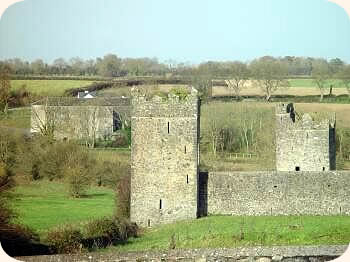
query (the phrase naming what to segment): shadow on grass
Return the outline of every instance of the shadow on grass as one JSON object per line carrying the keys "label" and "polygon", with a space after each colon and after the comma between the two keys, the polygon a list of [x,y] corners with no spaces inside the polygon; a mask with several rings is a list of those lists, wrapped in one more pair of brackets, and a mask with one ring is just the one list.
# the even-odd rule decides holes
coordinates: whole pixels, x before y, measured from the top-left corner
{"label": "shadow on grass", "polygon": [[76,199],[88,199],[98,197],[106,197],[109,195],[106,193],[94,193],[90,194],[85,194],[81,196],[78,198]]}

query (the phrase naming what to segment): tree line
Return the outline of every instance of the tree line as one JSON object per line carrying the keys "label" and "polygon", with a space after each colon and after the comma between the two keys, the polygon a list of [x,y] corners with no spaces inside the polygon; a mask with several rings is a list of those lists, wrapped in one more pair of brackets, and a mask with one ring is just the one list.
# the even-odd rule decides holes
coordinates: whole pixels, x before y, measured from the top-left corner
{"label": "tree line", "polygon": [[37,59],[31,62],[16,58],[4,60],[0,61],[0,66],[8,66],[14,75],[56,75],[79,76],[94,76],[111,77],[134,76],[162,76],[169,73],[178,76],[187,76],[192,75],[194,71],[204,74],[214,75],[218,77],[225,77],[231,74],[231,71],[235,69],[237,63],[247,65],[251,65],[258,61],[275,59],[283,66],[288,76],[312,76],[315,66],[320,63],[326,65],[330,73],[338,73],[348,65],[339,58],[327,60],[322,58],[302,57],[291,56],[277,57],[265,56],[254,60],[248,63],[244,63],[240,61],[228,61],[224,62],[216,61],[207,61],[197,65],[186,63],[178,63],[173,60],[168,60],[162,63],[156,58],[121,58],[114,54],[108,54],[101,58],[91,59],[83,59],[79,57],[74,57],[70,59],[58,58],[51,63],[46,63],[41,59]]}
{"label": "tree line", "polygon": [[[340,79],[342,86],[348,90],[350,97],[350,65],[338,58],[327,60],[323,58],[314,58],[294,57],[290,56],[280,57],[264,56],[247,63],[236,61],[219,62],[213,61],[205,62],[198,65],[193,65],[168,61],[165,63],[161,63],[155,58],[127,58],[123,59],[113,54],[109,54],[101,58],[86,60],[79,58],[72,58],[68,62],[61,58],[57,59],[50,65],[45,63],[41,60],[36,60],[30,63],[17,58],[3,61],[0,61],[0,72],[4,71],[13,75],[24,75],[54,76],[58,75],[75,76],[127,77],[138,76],[169,76],[178,77],[189,80],[200,92],[206,96],[210,96],[211,88],[215,79],[225,80],[228,87],[234,91],[237,99],[239,99],[241,90],[246,87],[247,80],[253,80],[255,85],[260,88],[266,100],[269,101],[273,93],[279,88],[289,86],[288,78],[297,77],[311,77],[314,83],[320,91],[320,101],[322,101],[325,93],[325,90],[329,88],[329,94],[332,95],[332,88],[335,87],[332,79]],[[0,89],[4,89],[5,82],[3,82]]]}

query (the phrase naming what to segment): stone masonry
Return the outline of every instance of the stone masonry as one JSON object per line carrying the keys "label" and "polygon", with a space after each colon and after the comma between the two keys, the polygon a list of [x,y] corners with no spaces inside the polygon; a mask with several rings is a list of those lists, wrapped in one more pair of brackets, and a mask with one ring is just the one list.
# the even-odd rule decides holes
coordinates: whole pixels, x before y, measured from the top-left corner
{"label": "stone masonry", "polygon": [[131,194],[130,217],[132,221],[143,227],[152,226],[157,224],[174,222],[178,220],[193,219],[197,217],[197,196],[199,149],[199,139],[198,141],[200,107],[196,89],[190,92],[184,99],[170,93],[165,99],[158,96],[150,98],[138,93],[138,89],[133,89],[131,125],[132,129],[131,168]]}
{"label": "stone masonry", "polygon": [[335,170],[335,119],[324,119],[319,121],[313,120],[309,114],[304,114],[299,120],[295,114],[293,104],[281,104],[276,107],[276,171],[324,171]]}
{"label": "stone masonry", "polygon": [[336,171],[298,172],[265,171],[263,172],[209,172],[208,177],[207,190],[208,214],[215,215],[237,215],[258,216],[265,215],[269,216],[284,215],[350,215],[350,172],[346,171]]}
{"label": "stone masonry", "polygon": [[276,171],[264,172],[220,172],[198,173],[199,153],[199,134],[200,104],[195,89],[184,99],[170,94],[167,98],[158,97],[148,98],[134,90],[132,101],[132,145],[131,158],[132,162],[131,187],[131,220],[144,227],[186,219],[192,219],[210,214],[221,215],[350,215],[350,172],[342,171],[334,172],[335,166],[335,120],[314,121],[308,113],[300,117],[295,112],[292,104],[279,104],[276,109]]}

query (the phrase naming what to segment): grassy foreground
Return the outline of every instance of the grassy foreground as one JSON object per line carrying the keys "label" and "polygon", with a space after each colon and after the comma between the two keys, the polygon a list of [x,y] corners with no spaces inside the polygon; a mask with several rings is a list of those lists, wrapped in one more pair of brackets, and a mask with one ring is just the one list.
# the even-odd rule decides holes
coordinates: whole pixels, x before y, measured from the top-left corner
{"label": "grassy foreground", "polygon": [[86,196],[82,198],[76,199],[69,197],[67,185],[62,183],[41,181],[32,183],[25,185],[18,185],[14,193],[15,197],[13,202],[13,206],[18,215],[17,221],[30,227],[40,234],[49,229],[59,225],[68,224],[78,225],[91,219],[112,215],[114,210],[114,194],[113,190],[101,187],[92,187],[86,192]]}
{"label": "grassy foreground", "polygon": [[122,246],[110,247],[108,251],[137,251],[153,249],[158,250],[165,250],[171,247],[180,248],[214,248],[243,246],[272,245],[310,245],[333,244],[348,244],[350,241],[350,217],[340,216],[304,216],[300,217],[294,216],[266,217],[246,217],[224,216],[213,216],[186,222],[181,222],[152,229],[145,231],[141,237],[130,239],[128,243]]}
{"label": "grassy foreground", "polygon": [[[208,248],[265,245],[308,245],[331,244],[348,244],[350,240],[350,216],[311,216],[247,217],[225,216],[212,216],[190,221],[185,221],[144,230],[138,238],[131,238],[126,244],[108,248],[107,251],[136,251],[153,249],[160,250],[165,250],[170,247],[183,248]],[[106,216],[112,215],[114,208],[114,192],[110,189],[94,187],[90,188],[84,198],[74,199],[68,197],[66,185],[61,183],[41,181],[19,186],[16,188],[13,206],[19,214],[17,221],[32,228],[43,237],[46,231],[57,226],[68,224],[78,227],[91,219]]]}

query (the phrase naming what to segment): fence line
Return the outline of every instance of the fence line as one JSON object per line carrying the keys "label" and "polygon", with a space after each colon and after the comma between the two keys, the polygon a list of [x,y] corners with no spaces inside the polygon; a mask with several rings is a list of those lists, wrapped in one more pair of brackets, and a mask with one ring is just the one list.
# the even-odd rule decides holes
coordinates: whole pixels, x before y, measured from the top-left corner
{"label": "fence line", "polygon": [[241,158],[245,158],[243,159],[247,158],[251,159],[254,158],[258,158],[259,156],[257,154],[253,153],[229,153],[229,158],[231,159],[236,158],[234,159]]}

